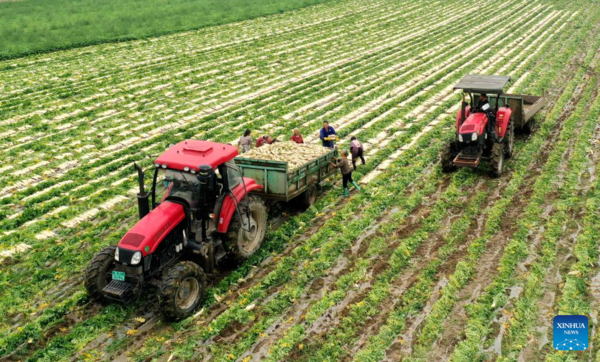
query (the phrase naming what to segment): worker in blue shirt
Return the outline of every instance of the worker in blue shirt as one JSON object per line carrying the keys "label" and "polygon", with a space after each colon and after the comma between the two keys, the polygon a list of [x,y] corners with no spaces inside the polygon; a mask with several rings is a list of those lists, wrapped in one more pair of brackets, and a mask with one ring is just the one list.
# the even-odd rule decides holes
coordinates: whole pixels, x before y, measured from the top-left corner
{"label": "worker in blue shirt", "polygon": [[334,148],[334,141],[337,135],[335,129],[332,127],[328,125],[330,124],[327,121],[323,122],[323,127],[320,131],[320,138],[322,142],[323,147]]}

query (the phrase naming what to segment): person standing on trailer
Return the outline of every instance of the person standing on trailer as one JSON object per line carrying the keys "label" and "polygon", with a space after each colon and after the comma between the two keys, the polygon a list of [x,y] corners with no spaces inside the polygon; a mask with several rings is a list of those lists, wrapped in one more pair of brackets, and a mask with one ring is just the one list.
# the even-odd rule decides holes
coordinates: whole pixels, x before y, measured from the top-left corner
{"label": "person standing on trailer", "polygon": [[251,131],[250,129],[246,129],[243,136],[239,139],[238,143],[238,147],[241,147],[241,153],[243,153],[247,152],[251,150],[253,140],[252,139],[251,135]]}
{"label": "person standing on trailer", "polygon": [[358,139],[354,136],[351,137],[350,148],[350,152],[352,155],[352,162],[354,170],[356,170],[357,169],[356,164],[357,159],[360,158],[362,162],[362,165],[365,165],[364,152],[363,146],[362,146],[361,142],[357,140]]}
{"label": "person standing on trailer", "polygon": [[329,124],[326,120],[324,123],[323,121],[323,127],[320,131],[320,138],[322,142],[323,147],[332,148],[334,148],[334,141],[337,135],[335,129],[331,126]]}
{"label": "person standing on trailer", "polygon": [[303,138],[298,129],[299,128],[295,128],[293,131],[293,135],[291,136],[291,140],[296,143],[298,144],[302,144],[304,143]]}
{"label": "person standing on trailer", "polygon": [[357,183],[352,179],[352,173],[353,171],[349,163],[348,158],[348,151],[342,149],[341,154],[342,155],[341,159],[336,160],[336,163],[331,163],[333,167],[340,168],[342,176],[343,186],[343,193],[344,197],[348,197],[348,183],[350,183],[360,192],[361,190]]}

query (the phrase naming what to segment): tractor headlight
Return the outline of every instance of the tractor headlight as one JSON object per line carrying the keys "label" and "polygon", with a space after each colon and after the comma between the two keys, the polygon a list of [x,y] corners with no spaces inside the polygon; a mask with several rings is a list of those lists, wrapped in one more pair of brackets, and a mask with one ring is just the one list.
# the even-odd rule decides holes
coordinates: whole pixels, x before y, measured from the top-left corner
{"label": "tractor headlight", "polygon": [[476,141],[478,137],[478,134],[475,132],[472,134],[471,141]]}
{"label": "tractor headlight", "polygon": [[462,134],[459,134],[459,142],[463,142],[463,139]]}
{"label": "tractor headlight", "polygon": [[139,264],[142,258],[142,256],[141,252],[138,251],[133,254],[131,261],[131,265],[135,265]]}
{"label": "tractor headlight", "polygon": [[115,251],[115,253],[114,257],[116,261],[119,261],[119,248],[117,247]]}

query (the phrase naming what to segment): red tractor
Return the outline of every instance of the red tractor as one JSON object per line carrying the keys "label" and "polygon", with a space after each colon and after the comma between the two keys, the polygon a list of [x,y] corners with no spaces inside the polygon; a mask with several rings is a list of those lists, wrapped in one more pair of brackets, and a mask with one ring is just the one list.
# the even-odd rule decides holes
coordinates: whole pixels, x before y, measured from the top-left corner
{"label": "red tractor", "polygon": [[109,246],[95,254],[86,271],[85,286],[90,296],[101,301],[106,299],[124,302],[138,296],[146,284],[157,288],[161,312],[169,319],[176,320],[190,316],[203,299],[206,287],[207,275],[213,273],[215,266],[228,254],[239,260],[247,259],[259,248],[264,238],[267,225],[267,209],[262,197],[249,193],[263,188],[252,179],[243,177],[233,158],[239,154],[235,146],[205,141],[185,141],[173,146],[156,159],[151,191],[147,193],[144,189],[144,173],[136,163],[139,181],[138,205],[140,219],[134,227],[126,233],[117,246]]}
{"label": "red tractor", "polygon": [[[441,156],[441,164],[443,172],[452,172],[458,167],[477,167],[481,160],[489,160],[492,174],[496,178],[502,174],[505,158],[510,158],[513,153],[515,134],[515,128],[524,129],[529,131],[533,130],[533,117],[542,107],[545,103],[545,98],[522,95],[504,94],[504,89],[510,80],[509,76],[502,76],[466,75],[453,89],[463,91],[463,99],[461,107],[456,117],[456,138],[443,149]],[[469,102],[465,101],[468,95]]]}

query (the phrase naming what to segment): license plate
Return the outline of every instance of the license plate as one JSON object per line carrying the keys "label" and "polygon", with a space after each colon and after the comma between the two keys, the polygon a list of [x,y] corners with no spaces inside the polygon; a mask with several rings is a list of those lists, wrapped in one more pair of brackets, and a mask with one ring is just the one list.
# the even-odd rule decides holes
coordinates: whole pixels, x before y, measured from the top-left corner
{"label": "license plate", "polygon": [[112,271],[112,279],[114,280],[121,281],[125,281],[125,273],[120,271]]}

